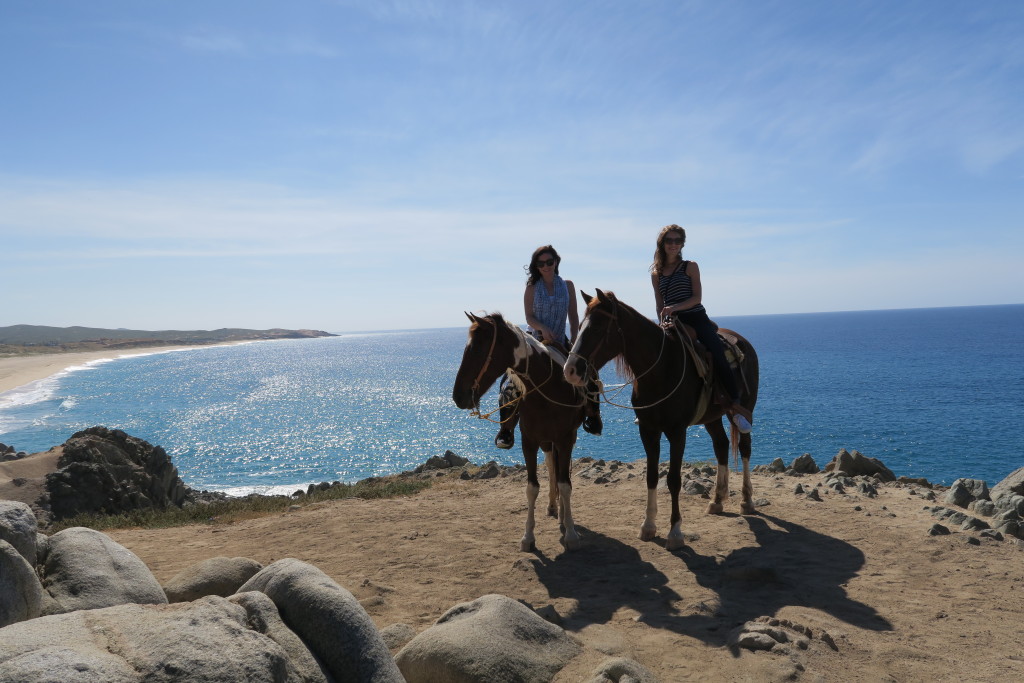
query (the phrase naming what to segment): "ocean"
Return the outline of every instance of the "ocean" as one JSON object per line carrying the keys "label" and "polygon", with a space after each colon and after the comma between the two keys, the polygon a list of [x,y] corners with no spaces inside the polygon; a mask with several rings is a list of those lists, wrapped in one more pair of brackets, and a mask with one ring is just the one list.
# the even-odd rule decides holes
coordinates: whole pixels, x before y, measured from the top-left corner
{"label": "ocean", "polygon": [[[466,337],[466,328],[440,329],[350,334],[328,338],[259,342],[114,358],[78,366],[0,396],[0,441],[26,452],[44,451],[67,440],[74,432],[97,424],[119,429],[166,449],[187,486],[239,495],[250,492],[287,493],[319,481],[350,481],[409,470],[448,449],[475,462],[521,463],[518,447],[505,452],[492,446],[497,427],[456,408],[450,396]],[[761,365],[761,389],[755,416],[752,465],[809,454],[823,467],[842,448],[880,459],[896,473],[947,485],[959,477],[985,479],[991,486],[1024,463],[1023,439],[1018,432],[1024,422],[1024,304],[1015,305],[779,315],[717,317],[717,322],[746,336],[757,349]],[[598,438],[580,431],[574,456],[632,461],[644,457],[631,410],[604,405],[604,434]],[[710,440],[700,427],[688,431],[687,462],[713,459]],[[610,363],[601,374],[607,385],[619,382]],[[484,408],[498,405],[494,388],[481,402]],[[628,389],[615,402],[628,404]]]}

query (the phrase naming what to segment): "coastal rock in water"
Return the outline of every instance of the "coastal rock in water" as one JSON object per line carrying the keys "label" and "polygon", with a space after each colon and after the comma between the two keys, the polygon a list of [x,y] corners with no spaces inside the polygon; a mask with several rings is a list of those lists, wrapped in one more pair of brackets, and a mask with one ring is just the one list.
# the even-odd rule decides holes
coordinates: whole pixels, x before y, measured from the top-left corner
{"label": "coastal rock in water", "polygon": [[249,683],[299,682],[303,680],[283,649],[269,637],[251,629],[249,616],[243,607],[218,597],[208,597],[199,601],[159,607],[136,605],[123,605],[25,621],[5,628],[0,643],[0,681],[60,681],[64,683],[140,683],[144,681],[161,681],[171,683],[223,683],[227,681],[245,681]]}
{"label": "coastal rock in water", "polygon": [[46,475],[50,511],[56,521],[84,513],[118,514],[125,511],[151,508],[164,509],[170,506],[181,506],[187,498],[188,490],[179,477],[176,469],[163,449],[119,431],[98,426],[76,433],[64,444],[57,471]]}
{"label": "coastal rock in water", "polygon": [[891,482],[896,480],[895,475],[879,460],[875,458],[868,458],[857,451],[847,452],[846,449],[841,449],[832,461],[825,466],[824,471],[852,477],[862,475],[875,477],[883,482]]}
{"label": "coastal rock in water", "polygon": [[476,681],[548,681],[582,650],[581,646],[562,629],[548,622],[524,605],[505,596],[490,594],[473,601],[457,605],[450,609],[429,628],[418,635],[396,655],[396,661],[408,683],[448,683]]}
{"label": "coastal rock in water", "polygon": [[971,503],[978,500],[989,500],[989,492],[985,480],[960,478],[954,481],[943,500],[948,505],[954,505],[965,508]]}
{"label": "coastal rock in water", "polygon": [[0,540],[0,629],[14,623],[37,618],[41,612],[43,590],[33,568],[14,546],[4,540]]}
{"label": "coastal rock in water", "polygon": [[192,601],[208,595],[230,596],[264,567],[259,563],[250,559],[241,557],[231,558],[221,556],[208,559],[187,568],[172,578],[163,588],[169,603]]}
{"label": "coastal rock in water", "polygon": [[35,566],[37,559],[37,545],[38,527],[36,517],[29,506],[21,502],[0,500],[0,540],[7,541],[20,553],[31,566]]}
{"label": "coastal rock in water", "polygon": [[43,587],[54,600],[43,609],[46,614],[55,614],[94,609],[130,603],[145,604],[168,604],[164,592],[149,569],[136,555],[101,532],[81,527],[72,527],[49,537],[47,554],[40,566],[40,576]]}
{"label": "coastal rock in water", "polygon": [[306,644],[333,677],[340,682],[399,683],[403,680],[392,656],[370,617],[351,593],[336,583],[316,567],[292,558],[286,558],[270,564],[255,575],[239,589],[239,593],[250,591],[262,591],[273,601],[285,622]]}
{"label": "coastal rock in water", "polygon": [[1024,496],[1024,467],[1020,467],[998,483],[992,488],[990,496],[991,500],[996,501],[1006,496],[1013,495]]}

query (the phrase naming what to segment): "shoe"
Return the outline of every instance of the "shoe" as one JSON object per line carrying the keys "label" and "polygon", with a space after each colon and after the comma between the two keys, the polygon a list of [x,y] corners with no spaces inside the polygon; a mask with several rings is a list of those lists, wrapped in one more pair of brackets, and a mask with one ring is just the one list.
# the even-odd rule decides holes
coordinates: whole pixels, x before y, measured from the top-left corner
{"label": "shoe", "polygon": [[508,430],[500,430],[496,436],[494,442],[496,447],[500,449],[511,449],[514,444],[514,433]]}
{"label": "shoe", "polygon": [[583,423],[583,429],[588,433],[595,435],[601,435],[603,430],[603,422],[599,416],[585,416]]}
{"label": "shoe", "polygon": [[745,434],[751,433],[752,425],[743,415],[737,413],[732,416],[732,421],[736,426],[740,433]]}

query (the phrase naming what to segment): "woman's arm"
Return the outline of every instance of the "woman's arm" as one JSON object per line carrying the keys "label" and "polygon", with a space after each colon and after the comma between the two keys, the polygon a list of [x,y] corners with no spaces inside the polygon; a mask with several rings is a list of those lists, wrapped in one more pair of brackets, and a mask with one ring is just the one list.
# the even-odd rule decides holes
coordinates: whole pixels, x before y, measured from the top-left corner
{"label": "woman's arm", "polygon": [[664,316],[663,312],[664,306],[663,298],[659,286],[659,273],[652,273],[651,276],[652,284],[655,296],[656,304],[656,321],[660,323]]}
{"label": "woman's arm", "polygon": [[570,336],[569,345],[572,346],[577,336],[579,328],[579,320],[574,284],[569,280],[565,281],[568,293],[568,316],[570,331]]}
{"label": "woman's arm", "polygon": [[683,301],[670,306],[666,306],[661,309],[663,318],[670,316],[674,313],[688,310],[702,303],[702,288],[699,267],[695,261],[691,261],[687,264],[686,273],[690,278],[693,292],[692,296]]}

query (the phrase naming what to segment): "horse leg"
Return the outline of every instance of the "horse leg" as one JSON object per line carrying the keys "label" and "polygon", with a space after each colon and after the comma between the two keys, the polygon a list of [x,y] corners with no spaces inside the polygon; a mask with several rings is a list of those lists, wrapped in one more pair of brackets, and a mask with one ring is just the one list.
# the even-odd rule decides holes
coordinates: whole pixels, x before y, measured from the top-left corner
{"label": "horse leg", "polygon": [[555,458],[552,451],[553,446],[549,443],[545,443],[546,449],[544,449],[545,457],[545,463],[549,480],[549,502],[547,510],[548,517],[559,517],[558,505],[559,489],[558,489],[556,465]]}
{"label": "horse leg", "polygon": [[723,506],[729,495],[729,470],[728,466],[729,450],[729,438],[726,433],[721,420],[717,419],[704,425],[712,441],[717,464],[717,471],[714,497],[706,509],[706,514],[722,514]]}
{"label": "horse leg", "polygon": [[536,550],[534,531],[535,527],[535,504],[538,497],[540,488],[537,476],[537,456],[538,446],[536,442],[525,437],[521,434],[521,445],[527,470],[527,481],[526,494],[528,507],[525,532],[520,544],[520,551],[529,552]]}
{"label": "horse leg", "polygon": [[659,475],[658,469],[660,457],[660,441],[661,435],[660,431],[645,427],[641,424],[639,430],[641,439],[647,458],[647,496],[646,515],[639,534],[640,541],[652,541],[656,536],[657,496],[656,498]]}
{"label": "horse leg", "polygon": [[667,476],[667,485],[671,495],[671,504],[670,531],[666,537],[666,549],[672,551],[684,547],[685,541],[681,528],[681,514],[679,502],[679,497],[681,489],[681,470],[686,440],[686,425],[674,429],[671,433],[667,433],[670,447],[670,455],[669,470]]}
{"label": "horse leg", "polygon": [[571,465],[572,441],[565,444],[555,445],[554,450],[557,467],[558,486],[560,497],[560,519],[562,530],[562,545],[570,551],[580,548],[580,539],[575,527],[571,509],[571,496],[572,492],[571,475]]}
{"label": "horse leg", "polygon": [[[755,507],[752,499],[753,491],[750,475],[750,470],[749,463],[751,455],[751,433],[739,434],[739,448],[743,466],[743,476],[742,493],[743,501],[741,505],[741,512],[744,514],[755,514]],[[736,429],[734,425],[732,428]]]}

